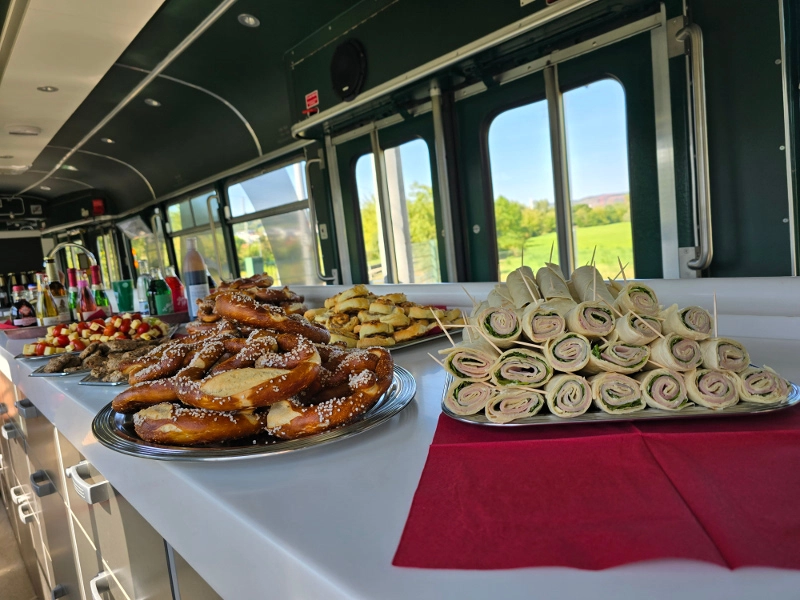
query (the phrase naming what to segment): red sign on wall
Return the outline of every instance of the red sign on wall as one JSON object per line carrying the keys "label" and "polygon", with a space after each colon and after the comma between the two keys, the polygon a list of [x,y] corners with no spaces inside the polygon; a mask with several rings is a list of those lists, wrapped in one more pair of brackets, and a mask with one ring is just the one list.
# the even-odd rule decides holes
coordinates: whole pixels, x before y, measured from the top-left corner
{"label": "red sign on wall", "polygon": [[318,89],[314,91],[309,93],[305,95],[305,102],[307,110],[319,106],[319,94]]}

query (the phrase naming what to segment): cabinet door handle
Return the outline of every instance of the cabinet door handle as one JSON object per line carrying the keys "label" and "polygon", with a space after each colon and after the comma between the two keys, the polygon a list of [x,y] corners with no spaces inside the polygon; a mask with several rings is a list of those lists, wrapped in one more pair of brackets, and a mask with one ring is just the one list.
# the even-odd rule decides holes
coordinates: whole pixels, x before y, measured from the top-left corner
{"label": "cabinet door handle", "polygon": [[38,470],[30,475],[30,484],[35,494],[39,497],[43,497],[51,494],[55,492],[55,488],[46,471],[44,470]]}
{"label": "cabinet door handle", "polygon": [[17,509],[18,513],[18,517],[23,524],[28,524],[34,520],[34,513],[32,508],[27,500],[18,505]]}
{"label": "cabinet door handle", "polygon": [[102,594],[110,589],[108,582],[109,575],[104,570],[96,575],[93,579],[90,580],[89,584],[92,600],[104,600]]}
{"label": "cabinet door handle", "polygon": [[20,433],[13,423],[5,423],[2,428],[2,434],[3,438],[7,440],[11,440],[16,438],[20,436]]}
{"label": "cabinet door handle", "polygon": [[30,492],[25,485],[18,485],[10,488],[11,499],[14,504],[19,505],[28,500],[30,496]]}
{"label": "cabinet door handle", "polygon": [[88,461],[83,461],[66,469],[66,473],[67,477],[71,478],[76,492],[81,498],[89,504],[94,504],[108,499],[110,483],[106,480],[92,484],[88,483],[84,478],[90,476],[89,468],[90,464]]}

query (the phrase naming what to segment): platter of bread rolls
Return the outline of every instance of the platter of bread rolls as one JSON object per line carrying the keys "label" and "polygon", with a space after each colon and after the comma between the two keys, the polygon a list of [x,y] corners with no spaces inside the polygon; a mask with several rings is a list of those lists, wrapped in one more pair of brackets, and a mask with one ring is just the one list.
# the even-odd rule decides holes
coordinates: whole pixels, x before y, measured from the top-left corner
{"label": "platter of bread rolls", "polygon": [[440,327],[465,324],[459,308],[448,309],[440,306],[426,306],[409,301],[405,293],[393,293],[380,296],[373,294],[364,284],[359,284],[325,300],[323,307],[307,310],[304,314],[308,320],[324,327],[330,332],[332,342],[344,343],[347,347],[364,348],[374,346],[399,349],[421,342],[439,338],[445,335]]}
{"label": "platter of bread rolls", "polygon": [[536,272],[525,266],[510,273],[505,283],[498,284],[483,301],[476,301],[471,314],[467,317],[462,341],[440,351],[442,366],[448,374],[442,400],[442,412],[457,420],[481,425],[504,426],[754,414],[777,410],[800,403],[800,389],[767,366],[753,366],[747,348],[737,340],[716,335],[715,314],[700,306],[661,305],[654,291],[641,281],[606,281],[593,265],[580,266],[567,280],[557,264],[547,263]]}
{"label": "platter of bread rolls", "polygon": [[199,303],[198,320],[187,325],[187,335],[157,346],[145,354],[116,365],[130,385],[95,417],[92,428],[100,443],[121,453],[163,460],[227,460],[294,451],[349,437],[380,425],[405,408],[415,395],[415,380],[407,370],[395,365],[389,352],[382,345],[353,348],[333,342],[327,329],[304,318],[303,298],[285,288],[272,288],[273,278],[265,275],[225,283]]}

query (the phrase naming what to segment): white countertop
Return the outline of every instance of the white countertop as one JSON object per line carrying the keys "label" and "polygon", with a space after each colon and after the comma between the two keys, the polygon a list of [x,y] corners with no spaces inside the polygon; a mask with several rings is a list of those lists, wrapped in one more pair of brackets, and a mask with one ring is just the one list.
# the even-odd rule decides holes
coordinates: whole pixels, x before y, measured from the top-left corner
{"label": "white countertop", "polygon": [[[226,599],[327,599],[558,598],[671,599],[677,597],[707,599],[798,598],[800,572],[765,568],[728,569],[700,562],[668,560],[648,562],[595,572],[563,568],[534,568],[494,571],[465,571],[398,568],[391,565],[439,416],[444,373],[427,357],[448,342],[439,340],[394,353],[395,361],[415,375],[418,395],[405,411],[380,427],[346,440],[291,454],[259,457],[240,461],[192,464],[149,460],[120,455],[99,445],[90,433],[93,415],[115,396],[115,389],[78,386],[79,377],[55,378],[28,378],[32,365],[12,359],[23,344],[0,335],[0,369],[15,382],[49,420],[90,460],[174,548]],[[737,336],[747,346],[754,363],[769,364],[790,380],[800,381],[800,339],[784,339],[798,324],[796,301],[800,280],[790,280],[793,293],[780,290],[786,302],[758,327],[764,337]],[[721,315],[721,335],[751,332],[734,317],[726,321]],[[783,287],[786,280],[743,280],[746,288],[776,281]]]}

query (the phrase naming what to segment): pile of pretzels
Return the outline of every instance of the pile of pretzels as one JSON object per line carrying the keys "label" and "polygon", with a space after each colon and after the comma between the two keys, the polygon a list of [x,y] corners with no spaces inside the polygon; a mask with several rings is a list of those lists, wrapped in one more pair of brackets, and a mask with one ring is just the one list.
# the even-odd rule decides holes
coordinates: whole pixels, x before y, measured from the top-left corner
{"label": "pile of pretzels", "polygon": [[210,318],[187,325],[188,336],[158,346],[142,358],[120,365],[131,386],[113,399],[112,407],[117,413],[132,414],[135,431],[145,441],[161,444],[189,446],[220,443],[259,436],[269,439],[293,439],[312,435],[354,422],[377,403],[390,386],[393,376],[393,361],[388,351],[382,347],[349,349],[340,344],[330,344],[330,334],[326,329],[280,307],[259,300],[270,295],[271,289],[255,285],[252,279],[231,282],[214,294]]}

